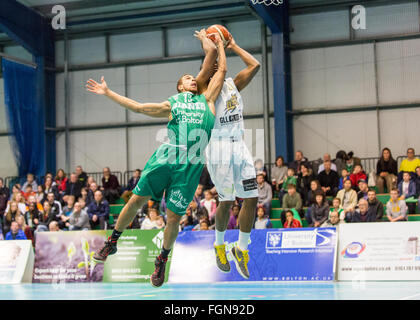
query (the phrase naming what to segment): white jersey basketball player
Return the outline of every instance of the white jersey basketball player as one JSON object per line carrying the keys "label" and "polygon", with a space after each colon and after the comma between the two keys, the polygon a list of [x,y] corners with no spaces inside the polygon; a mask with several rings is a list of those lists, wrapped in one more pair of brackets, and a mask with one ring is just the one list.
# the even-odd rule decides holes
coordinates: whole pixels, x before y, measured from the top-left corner
{"label": "white jersey basketball player", "polygon": [[234,203],[236,197],[245,198],[239,215],[238,221],[240,230],[237,245],[232,248],[232,256],[239,274],[245,278],[249,278],[249,272],[247,266],[249,260],[248,249],[248,243],[255,216],[255,212],[258,199],[258,192],[255,172],[252,157],[242,138],[244,132],[243,111],[244,105],[240,93],[256,74],[260,66],[259,62],[250,54],[238,46],[232,37],[227,48],[232,50],[245,62],[246,68],[239,72],[234,79],[226,78],[222,90],[215,104],[216,112],[216,118],[210,141],[206,151],[208,171],[218,193],[220,202],[216,212],[216,240],[214,245],[215,249],[217,266],[222,272],[230,272],[230,266],[226,254],[224,238],[230,216],[229,210]]}

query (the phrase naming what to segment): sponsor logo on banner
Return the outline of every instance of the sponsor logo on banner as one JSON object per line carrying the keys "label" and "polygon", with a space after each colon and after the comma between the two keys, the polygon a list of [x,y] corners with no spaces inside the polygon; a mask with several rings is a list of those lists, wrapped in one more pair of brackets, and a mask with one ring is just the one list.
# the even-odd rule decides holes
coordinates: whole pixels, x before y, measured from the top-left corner
{"label": "sponsor logo on banner", "polygon": [[160,231],[152,240],[152,242],[156,245],[158,249],[162,249],[163,245],[164,232],[162,231]]}
{"label": "sponsor logo on banner", "polygon": [[312,229],[314,230],[296,231],[292,232],[284,230],[280,231],[268,231],[266,237],[266,244],[265,248],[267,253],[285,253],[285,251],[278,250],[280,249],[313,248],[331,245],[331,236],[336,234],[334,230],[326,229],[322,230],[318,229]]}
{"label": "sponsor logo on banner", "polygon": [[[276,229],[252,230],[249,245],[249,259],[248,267],[250,274],[249,281],[329,281],[334,280],[337,237],[335,228],[309,228],[305,229]],[[174,247],[172,262],[169,277],[169,282],[176,283],[207,283],[229,281],[244,281],[231,262],[231,272],[227,273],[220,272],[216,265],[214,255],[214,231],[180,232]],[[225,236],[228,261],[232,261],[230,251],[238,238],[238,230],[227,230]]]}
{"label": "sponsor logo on banner", "polygon": [[358,258],[361,253],[365,250],[366,246],[366,244],[363,244],[359,242],[353,242],[351,243],[345,247],[345,249],[341,251],[341,256],[343,256],[345,258]]}

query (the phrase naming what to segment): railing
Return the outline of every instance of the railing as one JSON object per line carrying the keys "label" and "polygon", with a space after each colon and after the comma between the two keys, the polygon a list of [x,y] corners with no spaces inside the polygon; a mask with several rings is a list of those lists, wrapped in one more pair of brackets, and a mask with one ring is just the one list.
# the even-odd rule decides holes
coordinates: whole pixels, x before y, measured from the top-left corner
{"label": "railing", "polygon": [[366,174],[368,174],[373,171],[376,172],[377,161],[378,162],[380,158],[381,157],[371,157],[367,158],[360,158],[363,169],[364,170]]}
{"label": "railing", "polygon": [[[90,176],[99,184],[97,185],[101,185],[102,182],[103,172],[87,172],[88,177]],[[123,186],[125,185],[125,181],[123,180],[123,176],[122,172],[118,171],[112,171],[111,174],[115,175],[117,178],[120,185]]]}

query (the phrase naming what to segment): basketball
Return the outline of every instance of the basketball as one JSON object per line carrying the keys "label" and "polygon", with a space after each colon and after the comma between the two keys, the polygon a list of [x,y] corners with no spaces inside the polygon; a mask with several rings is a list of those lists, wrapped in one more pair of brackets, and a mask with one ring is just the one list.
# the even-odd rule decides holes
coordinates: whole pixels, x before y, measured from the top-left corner
{"label": "basketball", "polygon": [[231,35],[227,28],[221,25],[212,25],[206,29],[206,32],[210,39],[214,42],[215,40],[213,34],[218,33],[219,33],[224,45],[225,48],[231,38]]}

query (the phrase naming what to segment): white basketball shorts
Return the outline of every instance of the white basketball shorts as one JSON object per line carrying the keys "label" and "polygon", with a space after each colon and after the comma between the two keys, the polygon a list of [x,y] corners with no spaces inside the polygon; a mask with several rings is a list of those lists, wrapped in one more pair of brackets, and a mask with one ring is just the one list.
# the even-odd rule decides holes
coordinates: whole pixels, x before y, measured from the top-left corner
{"label": "white basketball shorts", "polygon": [[214,138],[212,137],[206,149],[207,165],[209,173],[218,193],[220,201],[234,201],[235,197],[244,198],[251,198],[258,197],[258,193],[255,168],[254,167],[252,157],[242,138]]}

